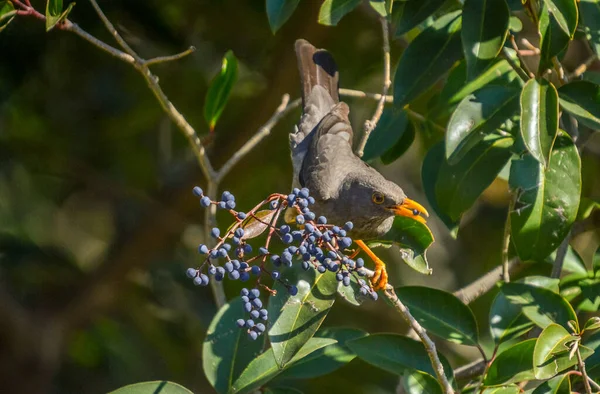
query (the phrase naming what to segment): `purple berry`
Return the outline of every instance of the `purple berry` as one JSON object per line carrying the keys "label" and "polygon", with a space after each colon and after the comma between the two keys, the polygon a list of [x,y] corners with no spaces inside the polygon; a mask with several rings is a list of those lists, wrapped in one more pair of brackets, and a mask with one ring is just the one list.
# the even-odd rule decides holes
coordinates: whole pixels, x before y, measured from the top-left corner
{"label": "purple berry", "polygon": [[251,340],[256,340],[258,337],[258,333],[255,331],[250,331],[249,330],[248,335]]}
{"label": "purple berry", "polygon": [[292,296],[296,296],[298,294],[298,290],[297,286],[292,285],[288,290],[289,294]]}
{"label": "purple berry", "polygon": [[261,268],[258,266],[252,266],[251,271],[251,273],[255,275],[259,275],[261,272]]}
{"label": "purple berry", "polygon": [[195,186],[192,191],[195,196],[199,197],[203,195],[203,191],[200,187],[196,186]]}
{"label": "purple berry", "polygon": [[210,206],[212,202],[210,198],[206,196],[203,196],[200,201],[200,205],[205,208],[209,207]]}
{"label": "purple berry", "polygon": [[211,236],[215,238],[218,238],[220,234],[220,229],[216,227],[211,229]]}
{"label": "purple berry", "polygon": [[271,275],[274,280],[278,280],[280,277],[280,272],[278,271],[272,271]]}
{"label": "purple berry", "polygon": [[200,254],[208,254],[209,252],[209,247],[208,249],[207,245],[201,244],[200,246],[199,244],[198,250]]}
{"label": "purple berry", "polygon": [[236,321],[236,325],[240,328],[241,328],[245,326],[245,320],[243,319],[239,319]]}
{"label": "purple berry", "polygon": [[247,215],[247,214],[243,212],[239,212],[238,211],[237,216],[240,220],[242,220],[246,219]]}
{"label": "purple berry", "polygon": [[188,277],[189,278],[195,278],[197,273],[197,270],[193,268],[188,268],[186,272],[186,274]]}

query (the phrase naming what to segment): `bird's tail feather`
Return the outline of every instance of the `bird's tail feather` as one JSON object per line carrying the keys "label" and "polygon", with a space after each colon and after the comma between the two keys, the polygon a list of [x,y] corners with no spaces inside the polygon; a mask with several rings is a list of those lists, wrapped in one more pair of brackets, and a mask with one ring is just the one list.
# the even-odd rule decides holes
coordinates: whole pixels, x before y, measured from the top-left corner
{"label": "bird's tail feather", "polygon": [[315,86],[321,86],[327,91],[335,103],[339,103],[339,95],[338,91],[339,79],[339,75],[336,63],[332,56],[328,51],[316,48],[306,40],[302,39],[298,39],[295,44],[295,48],[302,87],[302,92],[303,104],[306,102]]}

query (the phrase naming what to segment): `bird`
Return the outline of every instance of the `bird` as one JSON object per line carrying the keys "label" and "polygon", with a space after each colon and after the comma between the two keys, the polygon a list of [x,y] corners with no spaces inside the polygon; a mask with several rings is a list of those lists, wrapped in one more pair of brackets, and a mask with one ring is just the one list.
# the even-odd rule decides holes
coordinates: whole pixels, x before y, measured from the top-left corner
{"label": "bird", "polygon": [[424,223],[428,212],[422,205],[408,198],[400,186],[389,180],[355,154],[353,150],[353,131],[349,119],[349,106],[339,99],[339,72],[333,56],[326,50],[317,48],[304,39],[299,39],[294,43],[302,91],[302,114],[299,122],[289,136],[293,173],[293,187],[307,187],[315,200],[313,211],[326,216],[330,223],[343,223],[350,221],[354,224],[352,235],[358,247],[355,257],[362,249],[376,265],[370,283],[375,290],[384,289],[389,281],[385,264],[368,246],[365,241],[374,240],[384,235],[391,229],[395,216],[402,215]]}

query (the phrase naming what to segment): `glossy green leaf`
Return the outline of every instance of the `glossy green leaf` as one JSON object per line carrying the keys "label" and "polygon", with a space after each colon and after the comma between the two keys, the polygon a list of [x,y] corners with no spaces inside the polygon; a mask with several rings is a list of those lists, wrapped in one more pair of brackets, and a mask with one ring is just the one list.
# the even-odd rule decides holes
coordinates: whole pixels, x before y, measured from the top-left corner
{"label": "glossy green leaf", "polygon": [[[587,274],[587,270],[583,261],[583,260],[571,246],[569,245],[566,252],[563,264],[563,271],[567,271],[570,272],[585,275]],[[557,250],[556,250],[547,257],[544,261],[549,264],[553,264],[556,259]]]}
{"label": "glossy green leaf", "polygon": [[[381,369],[397,375],[402,375],[405,371],[414,369],[435,376],[429,357],[421,342],[396,334],[373,334],[366,337],[351,341],[347,343],[348,347],[362,360]],[[450,381],[453,381],[453,371],[446,359],[440,355],[440,359],[444,368],[444,372]]]}
{"label": "glossy green leaf", "polygon": [[584,326],[584,330],[589,331],[593,331],[599,329],[600,329],[600,317],[596,316],[594,316],[587,320]]}
{"label": "glossy green leaf", "polygon": [[309,355],[289,365],[277,379],[310,379],[331,373],[353,360],[357,356],[345,345],[349,341],[364,337],[369,334],[361,330],[350,328],[341,328],[326,328],[318,331],[313,338],[327,338],[336,340],[338,342],[315,351]]}
{"label": "glossy green leaf", "polygon": [[560,29],[571,38],[573,38],[578,22],[578,10],[576,0],[543,0],[550,14],[555,18]]}
{"label": "glossy green leaf", "polygon": [[588,376],[596,380],[596,382],[600,382],[600,331],[594,333],[585,340],[585,345],[589,348],[594,350],[594,354],[590,355],[586,361],[586,365]]}
{"label": "glossy green leaf", "polygon": [[453,113],[448,123],[446,137],[446,157],[450,164],[455,164],[464,157],[467,152],[478,144],[485,136],[490,134],[509,118],[519,111],[519,91],[510,87],[498,86],[485,87],[465,97],[459,104]]}
{"label": "glossy green leaf", "polygon": [[488,388],[482,391],[481,390],[481,394],[517,394],[521,393],[521,391],[519,387],[515,385],[508,385],[510,386],[494,387]]}
{"label": "glossy green leaf", "polygon": [[237,297],[222,307],[214,317],[208,329],[203,345],[202,360],[204,372],[209,382],[218,394],[226,393],[233,382],[250,362],[261,353],[264,345],[264,336],[260,336],[258,340],[254,341],[248,338],[246,330],[239,329],[234,323],[239,317],[244,305],[241,298]]}
{"label": "glossy green leaf", "polygon": [[429,149],[424,159],[421,172],[423,188],[428,201],[432,209],[448,228],[455,238],[458,228],[458,220],[452,220],[439,206],[436,194],[436,187],[439,177],[441,167],[444,162],[445,164],[445,148],[443,142],[439,142]]}
{"label": "glossy green leaf", "polygon": [[427,331],[447,340],[456,343],[468,345],[477,346],[479,340],[477,323],[473,314],[470,308],[453,295],[444,291],[428,287],[412,286],[406,286],[395,289],[398,297],[408,308],[413,316]]}
{"label": "glossy green leaf", "polygon": [[565,374],[559,375],[549,380],[544,382],[535,389],[532,394],[571,394],[571,386],[569,376],[570,375]]}
{"label": "glossy green leaf", "polygon": [[461,22],[460,11],[456,11],[442,16],[429,27],[422,32],[411,42],[402,55],[394,77],[394,105],[402,107],[420,95],[444,75],[462,56],[460,33]]}
{"label": "glossy green leaf", "polygon": [[[361,287],[356,277],[351,275],[350,286],[344,286],[342,282],[339,282],[337,292],[340,297],[347,302],[353,305],[360,306],[364,302],[370,299],[370,296],[365,296],[360,293],[360,289]],[[384,245],[375,245],[369,242],[366,244],[371,248]]]}
{"label": "glossy green leaf", "polygon": [[127,385],[109,393],[111,394],[191,394],[193,392],[176,383],[165,381],[151,381],[149,382],[145,382]]}
{"label": "glossy green leaf", "polygon": [[483,382],[485,386],[496,386],[514,382],[518,382],[532,379],[534,377],[533,372],[533,356],[536,339],[529,339],[513,345],[502,352],[494,359]]}
{"label": "glossy green leaf", "polygon": [[[233,384],[229,391],[230,394],[236,394],[251,393],[274,378],[282,372],[275,360],[273,349],[270,348],[252,361],[243,371],[236,381]],[[291,361],[292,363],[302,359],[317,350],[336,343],[336,340],[325,338],[310,338]]]}
{"label": "glossy green leaf", "polygon": [[376,127],[370,135],[364,150],[363,160],[368,161],[376,158],[380,156],[390,149],[403,135],[409,122],[405,111],[392,106],[389,106],[385,108],[380,120]]}
{"label": "glossy green leaf", "polygon": [[380,160],[381,160],[383,164],[390,164],[397,160],[401,156],[408,150],[414,141],[416,135],[415,128],[412,123],[409,121],[404,132],[401,137],[397,140],[395,144],[380,156]]}
{"label": "glossy green leaf", "polygon": [[431,230],[424,224],[411,218],[402,216],[396,216],[390,230],[386,235],[379,238],[380,241],[387,241],[399,246],[403,261],[419,272],[426,274],[431,274],[426,255],[427,249],[430,247],[434,240]]}
{"label": "glossy green leaf", "polygon": [[238,61],[232,51],[228,51],[223,58],[220,72],[212,79],[205,98],[204,111],[204,117],[212,133],[226,105],[234,85],[237,79],[238,71]]}
{"label": "glossy green leaf", "polygon": [[588,81],[574,81],[559,88],[558,92],[561,106],[567,111],[577,118],[583,124],[593,129],[600,129],[600,86]]}
{"label": "glossy green leaf", "polygon": [[467,151],[462,159],[453,165],[443,162],[440,168],[436,189],[437,200],[440,208],[453,220],[458,220],[465,211],[470,208],[480,195],[493,181],[512,156],[511,147],[513,143],[512,137],[505,137],[491,134]]}
{"label": "glossy green leaf", "polygon": [[590,44],[597,56],[600,56],[600,0],[580,0],[579,5],[581,21],[580,23],[584,28],[588,37]]}
{"label": "glossy green leaf", "polygon": [[393,3],[393,0],[369,0],[370,5],[379,15],[383,17],[387,17],[388,16]]}
{"label": "glossy green leaf", "polygon": [[46,31],[49,31],[55,27],[59,23],[66,19],[71,11],[75,4],[76,3],[72,2],[68,5],[66,10],[62,11],[63,7],[63,3],[62,0],[47,0],[46,15]]}
{"label": "glossy green leaf", "polygon": [[600,309],[600,278],[587,278],[582,280],[578,284],[581,290],[580,295],[573,300],[572,299],[572,304],[576,306],[577,311],[596,312]]}
{"label": "glossy green leaf", "polygon": [[510,12],[505,0],[465,0],[463,7],[463,25],[461,34],[462,38],[462,44],[467,65],[468,75],[468,79],[472,80],[488,67],[500,52],[504,44],[508,31]]}
{"label": "glossy green leaf", "polygon": [[[553,1],[543,1],[541,4],[541,9],[539,13],[539,32],[541,39],[539,48],[541,52],[540,56],[540,60],[538,68],[538,74],[542,74],[547,69],[553,67],[552,60],[555,56],[559,55],[567,46],[571,38],[569,34],[563,30],[559,21],[561,14],[554,14],[549,6]],[[573,2],[576,0],[558,0],[565,3]]]}
{"label": "glossy green leaf", "polygon": [[270,297],[268,308],[270,324],[269,337],[277,364],[281,367],[286,366],[315,333],[327,315],[335,300],[338,283],[334,275],[328,272],[320,274],[314,270],[304,271],[298,265],[286,271],[283,279],[291,284],[296,284],[298,288],[298,295],[290,296],[285,285],[277,282],[274,287],[278,294]]}
{"label": "glossy green leaf", "polygon": [[506,296],[509,301],[515,305],[520,306],[523,314],[539,327],[544,328],[553,323],[559,324],[566,328],[570,320],[577,322],[577,317],[571,305],[561,296],[547,289],[537,287],[527,284],[514,282],[505,284],[501,288],[502,293]]}
{"label": "glossy green leaf", "polygon": [[395,36],[398,38],[418,25],[434,13],[437,9],[441,7],[445,0],[420,0],[418,1],[408,1],[395,4],[393,15],[394,22],[396,26]]}
{"label": "glossy green leaf", "polygon": [[336,26],[341,19],[347,14],[356,8],[361,2],[361,0],[325,0],[322,4],[319,12],[318,21],[321,24],[331,26]]}
{"label": "glossy green leaf", "polygon": [[556,89],[551,83],[544,79],[539,80],[531,79],[524,86],[521,96],[521,134],[526,147],[533,157],[545,166],[547,165],[552,148],[558,132],[558,95]]}
{"label": "glossy green leaf", "polygon": [[[556,324],[551,324],[544,329],[537,340],[534,352],[534,374],[537,379],[548,379],[565,370],[577,364],[577,357],[571,356],[569,351],[577,337],[572,335],[564,328]],[[594,351],[584,346],[579,345],[579,349],[582,359],[589,357]]]}
{"label": "glossy green leaf", "polygon": [[509,183],[514,192],[517,193],[515,208],[511,213],[511,238],[517,252],[522,261],[542,261],[557,248],[568,232],[576,217],[580,199],[581,181],[581,166],[578,151],[568,135],[562,132],[557,139],[547,168],[545,168],[529,154],[512,161]]}
{"label": "glossy green leaf", "polygon": [[303,392],[302,391],[292,387],[280,386],[276,387],[266,387],[262,393],[267,394],[303,394]]}
{"label": "glossy green leaf", "polygon": [[430,374],[418,371],[410,371],[403,375],[402,382],[405,394],[442,394],[443,392],[437,380]]}
{"label": "glossy green leaf", "polygon": [[[520,336],[526,333],[532,329],[534,325],[522,312],[520,306],[511,303],[502,292],[499,292],[492,303],[489,315],[490,329],[492,336],[496,343],[501,343]],[[529,276],[518,280],[518,282],[548,289],[558,294],[559,292],[559,280],[543,276]]]}
{"label": "glossy green leaf", "polygon": [[266,0],[266,9],[270,27],[272,32],[275,33],[284,25],[291,16],[295,10],[300,1],[301,0]]}
{"label": "glossy green leaf", "polygon": [[0,3],[0,32],[7,27],[9,23],[13,20],[16,15],[16,12],[12,3],[5,0],[1,0]]}

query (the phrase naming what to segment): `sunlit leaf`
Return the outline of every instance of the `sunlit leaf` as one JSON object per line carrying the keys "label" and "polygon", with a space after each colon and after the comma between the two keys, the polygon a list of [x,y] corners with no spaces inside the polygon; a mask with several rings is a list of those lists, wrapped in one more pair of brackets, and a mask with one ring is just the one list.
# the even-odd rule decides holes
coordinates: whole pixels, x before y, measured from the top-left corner
{"label": "sunlit leaf", "polygon": [[6,0],[2,0],[0,3],[0,32],[6,28],[10,22],[14,19],[16,12],[12,3]]}
{"label": "sunlit leaf", "polygon": [[562,374],[564,375],[559,375],[551,379],[544,382],[535,389],[532,394],[571,394],[571,386],[568,374]]}
{"label": "sunlit leaf", "polygon": [[403,375],[402,382],[405,394],[442,394],[443,392],[437,380],[430,374],[419,371],[410,371]]}
{"label": "sunlit leaf", "polygon": [[145,382],[127,385],[109,393],[111,394],[191,394],[193,392],[176,383],[165,381],[151,381],[149,382]]}
{"label": "sunlit leaf", "polygon": [[418,1],[413,1],[397,2],[394,8],[393,17],[396,27],[395,36],[398,37],[412,29],[418,25],[431,15],[444,4],[444,0],[420,0]]}
{"label": "sunlit leaf", "polygon": [[266,0],[266,9],[270,27],[272,32],[275,33],[284,25],[291,16],[295,10],[300,1],[301,0]]}
{"label": "sunlit leaf", "polygon": [[[574,0],[546,0],[541,2],[541,9],[539,12],[539,32],[541,39],[539,47],[541,51],[538,72],[539,75],[545,70],[553,67],[552,59],[564,50],[573,36],[574,30],[577,24],[577,7]],[[570,29],[573,29],[571,33]]]}
{"label": "sunlit leaf", "polygon": [[584,326],[584,330],[589,331],[593,331],[599,329],[600,329],[600,317],[596,316],[594,316],[587,320]]}
{"label": "sunlit leaf", "polygon": [[321,24],[331,26],[336,26],[341,19],[347,14],[356,8],[361,2],[361,0],[325,0],[322,4],[319,13],[318,22]]}
{"label": "sunlit leaf", "polygon": [[62,0],[47,0],[46,15],[46,31],[50,31],[52,29],[59,23],[66,19],[71,11],[75,4],[76,3],[72,2],[68,5],[66,10],[63,11],[63,4]]}
{"label": "sunlit leaf", "polygon": [[212,79],[205,98],[204,111],[204,116],[211,132],[213,131],[226,105],[234,85],[237,79],[238,71],[238,61],[232,51],[228,51],[223,58],[220,72]]}
{"label": "sunlit leaf", "polygon": [[517,343],[502,352],[495,358],[490,366],[483,382],[485,386],[494,386],[523,381],[532,379],[534,377],[533,370],[533,355],[536,342],[536,338]]}
{"label": "sunlit leaf", "polygon": [[[558,373],[577,364],[577,357],[571,357],[570,352],[570,345],[572,346],[577,337],[571,334],[564,328],[557,324],[550,324],[545,328],[537,339],[534,354],[533,362],[535,378],[541,380],[550,378],[554,376]],[[579,351],[583,359],[587,358],[593,352],[592,350],[580,345]]]}

